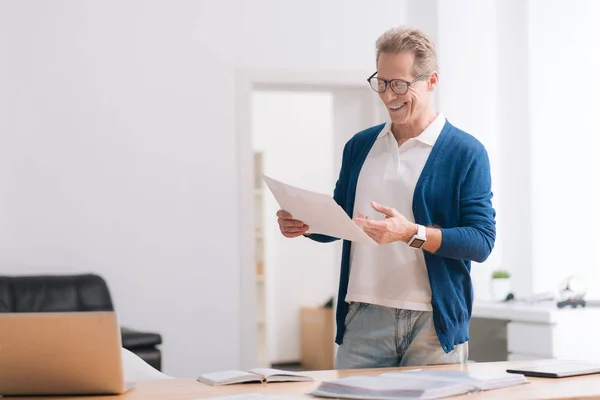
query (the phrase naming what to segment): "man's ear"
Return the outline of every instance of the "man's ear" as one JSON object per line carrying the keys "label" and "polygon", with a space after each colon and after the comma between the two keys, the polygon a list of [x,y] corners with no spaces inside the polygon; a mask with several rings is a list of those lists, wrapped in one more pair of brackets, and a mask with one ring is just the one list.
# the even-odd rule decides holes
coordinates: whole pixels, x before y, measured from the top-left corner
{"label": "man's ear", "polygon": [[429,75],[428,82],[428,91],[433,92],[438,82],[438,73],[435,71]]}

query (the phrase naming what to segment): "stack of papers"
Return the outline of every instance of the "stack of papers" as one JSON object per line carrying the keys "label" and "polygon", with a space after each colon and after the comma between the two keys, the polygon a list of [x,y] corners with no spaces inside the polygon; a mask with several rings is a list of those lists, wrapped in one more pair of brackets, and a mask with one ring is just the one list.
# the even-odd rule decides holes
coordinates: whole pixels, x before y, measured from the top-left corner
{"label": "stack of papers", "polygon": [[321,383],[317,389],[311,393],[314,396],[321,397],[372,400],[420,399],[434,399],[456,395],[464,394],[473,391],[472,386],[467,384],[441,381],[409,380],[378,376],[364,376],[358,375]]}
{"label": "stack of papers", "polygon": [[418,371],[396,372],[385,373],[375,376],[360,375],[343,378],[321,383],[311,394],[318,397],[372,400],[432,399],[436,399],[486,390],[495,389],[527,383],[527,379],[523,375],[506,373],[490,374],[463,371],[425,370]]}
{"label": "stack of papers", "polygon": [[381,374],[381,376],[389,377],[399,379],[419,379],[431,381],[442,381],[466,383],[481,391],[496,389],[528,383],[528,381],[523,374],[486,372],[455,371],[449,370],[421,370],[417,371],[395,372]]}

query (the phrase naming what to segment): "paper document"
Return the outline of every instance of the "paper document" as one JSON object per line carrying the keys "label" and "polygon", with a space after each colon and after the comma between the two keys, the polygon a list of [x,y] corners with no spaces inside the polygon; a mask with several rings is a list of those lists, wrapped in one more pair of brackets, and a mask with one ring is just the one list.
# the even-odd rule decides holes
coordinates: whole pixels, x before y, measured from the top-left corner
{"label": "paper document", "polygon": [[264,180],[281,208],[291,214],[294,219],[302,221],[310,227],[308,233],[316,233],[365,244],[378,245],[375,241],[364,232],[362,228],[353,221],[331,196],[297,188],[263,175]]}

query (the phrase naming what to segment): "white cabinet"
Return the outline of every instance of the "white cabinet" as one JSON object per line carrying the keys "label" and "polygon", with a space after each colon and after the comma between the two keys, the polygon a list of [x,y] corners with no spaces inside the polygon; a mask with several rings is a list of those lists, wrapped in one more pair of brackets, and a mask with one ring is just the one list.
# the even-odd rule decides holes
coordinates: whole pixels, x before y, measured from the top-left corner
{"label": "white cabinet", "polygon": [[553,347],[554,325],[524,322],[509,322],[507,325],[507,345],[509,354],[518,354],[545,357],[551,357],[553,354]]}
{"label": "white cabinet", "polygon": [[529,304],[525,303],[498,303],[476,302],[473,308],[473,318],[480,318],[506,320],[506,339],[509,360],[541,359],[539,358],[600,361],[600,348],[597,344],[600,337],[600,308],[595,307],[558,309],[554,303]]}

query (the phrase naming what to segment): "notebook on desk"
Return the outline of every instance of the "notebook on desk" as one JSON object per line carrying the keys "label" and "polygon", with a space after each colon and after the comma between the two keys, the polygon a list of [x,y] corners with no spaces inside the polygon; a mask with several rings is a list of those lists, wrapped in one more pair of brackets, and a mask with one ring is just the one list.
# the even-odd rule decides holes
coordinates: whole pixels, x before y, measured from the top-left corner
{"label": "notebook on desk", "polygon": [[600,373],[600,364],[595,364],[576,362],[566,362],[557,364],[507,369],[507,372],[512,373],[517,373],[533,377],[558,378],[594,374]]}
{"label": "notebook on desk", "polygon": [[304,381],[313,381],[314,379],[310,376],[295,372],[276,369],[264,368],[256,368],[245,371],[237,370],[222,371],[200,375],[196,380],[214,386],[233,384],[244,383],[291,382]]}

